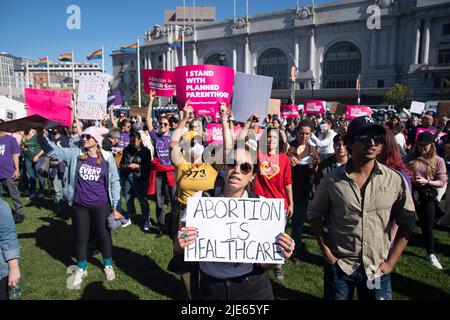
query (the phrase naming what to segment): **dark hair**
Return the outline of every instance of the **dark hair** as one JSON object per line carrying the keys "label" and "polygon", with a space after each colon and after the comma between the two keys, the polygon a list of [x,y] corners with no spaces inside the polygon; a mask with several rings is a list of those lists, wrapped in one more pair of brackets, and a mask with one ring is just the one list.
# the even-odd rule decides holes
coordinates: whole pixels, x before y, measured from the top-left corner
{"label": "dark hair", "polygon": [[130,120],[126,119],[125,119],[120,122],[120,126],[121,128],[128,124],[131,124]]}
{"label": "dark hair", "polygon": [[[280,129],[272,127],[268,127],[267,130],[266,135],[266,139],[268,138],[269,134],[273,131],[277,133],[278,137],[278,146],[279,150],[284,150],[285,144],[281,135],[280,130]],[[258,150],[260,150],[259,146],[259,142],[258,145]]]}
{"label": "dark hair", "polygon": [[395,124],[392,129],[393,134],[396,135],[403,132],[405,128],[403,124],[400,122],[399,122]]}
{"label": "dark hair", "polygon": [[339,142],[343,142],[345,145],[345,136],[347,135],[339,134],[341,133],[337,134],[336,135],[333,139],[333,144],[335,144]]}

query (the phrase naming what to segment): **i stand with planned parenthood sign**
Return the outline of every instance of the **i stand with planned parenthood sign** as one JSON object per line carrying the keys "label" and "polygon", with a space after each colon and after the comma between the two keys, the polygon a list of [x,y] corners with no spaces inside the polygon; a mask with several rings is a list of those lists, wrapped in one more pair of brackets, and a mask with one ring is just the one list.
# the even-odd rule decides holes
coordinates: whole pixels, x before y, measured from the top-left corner
{"label": "i stand with planned parenthood sign", "polygon": [[276,244],[276,237],[285,230],[285,222],[284,199],[249,198],[191,197],[188,201],[186,225],[198,228],[199,235],[194,243],[185,249],[185,261],[216,262],[284,264],[284,259]]}

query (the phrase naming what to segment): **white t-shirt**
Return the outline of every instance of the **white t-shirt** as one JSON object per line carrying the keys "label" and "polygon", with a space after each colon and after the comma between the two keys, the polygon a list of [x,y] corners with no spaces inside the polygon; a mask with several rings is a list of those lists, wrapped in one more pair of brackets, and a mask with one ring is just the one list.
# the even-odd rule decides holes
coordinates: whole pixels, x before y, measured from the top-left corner
{"label": "white t-shirt", "polygon": [[405,148],[404,147],[406,143],[406,140],[404,134],[400,132],[396,136],[395,134],[395,138],[397,142],[400,146],[401,148]]}

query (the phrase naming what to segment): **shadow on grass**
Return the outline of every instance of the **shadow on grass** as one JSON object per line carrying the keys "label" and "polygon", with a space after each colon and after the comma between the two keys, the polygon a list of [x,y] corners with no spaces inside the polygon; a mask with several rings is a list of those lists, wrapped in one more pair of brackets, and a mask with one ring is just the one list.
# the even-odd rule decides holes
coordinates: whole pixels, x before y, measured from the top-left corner
{"label": "shadow on grass", "polygon": [[148,257],[134,252],[126,248],[120,247],[114,247],[113,249],[114,261],[115,265],[123,272],[140,284],[159,294],[166,296],[172,299],[181,299],[181,293],[182,289],[180,280],[178,278],[159,266],[155,261]]}
{"label": "shadow on grass", "polygon": [[[434,250],[436,254],[443,255],[450,258],[450,245],[445,244],[441,242],[435,236],[434,249],[436,250]],[[414,232],[411,236],[408,243],[407,247],[411,247],[425,248],[425,244],[422,238],[420,231],[418,232]]]}
{"label": "shadow on grass", "polygon": [[446,300],[450,299],[450,293],[444,291],[439,289],[415,280],[397,273],[391,273],[392,290],[406,296],[410,299],[415,300]]}
{"label": "shadow on grass", "polygon": [[81,300],[138,300],[140,297],[128,291],[124,290],[110,290],[105,288],[102,282],[96,281],[98,282],[93,282],[88,284],[85,288],[82,295]]}
{"label": "shadow on grass", "polygon": [[25,208],[34,207],[38,209],[39,210],[47,210],[52,211],[52,212],[56,210],[56,205],[53,199],[50,199],[52,200],[45,198],[41,199],[35,199],[31,200],[25,205],[24,206]]}

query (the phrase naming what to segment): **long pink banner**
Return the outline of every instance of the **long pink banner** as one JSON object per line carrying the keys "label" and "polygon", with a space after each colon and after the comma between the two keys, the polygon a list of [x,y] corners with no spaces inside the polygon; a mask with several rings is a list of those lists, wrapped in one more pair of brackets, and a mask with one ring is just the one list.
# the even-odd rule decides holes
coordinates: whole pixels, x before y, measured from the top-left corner
{"label": "long pink banner", "polygon": [[297,118],[299,117],[298,106],[296,105],[281,105],[280,108],[280,116],[283,118]]}
{"label": "long pink banner", "polygon": [[227,67],[211,65],[194,65],[188,66],[177,67],[175,71],[175,80],[176,86],[178,107],[182,109],[187,100],[191,100],[191,105],[197,115],[205,115],[214,116],[218,110],[221,102],[225,102],[228,106],[231,99],[234,81],[234,70]]}
{"label": "long pink banner", "polygon": [[50,120],[61,122],[63,126],[71,126],[72,122],[72,111],[69,107],[72,101],[72,92],[60,90],[43,90],[41,89],[25,88],[25,101],[27,106],[27,115],[29,116],[37,114]]}
{"label": "long pink banner", "polygon": [[[415,141],[417,141],[419,134],[423,132],[429,132],[433,134],[437,133],[436,132],[436,130],[429,129],[423,128],[417,128],[417,132],[416,134]],[[443,137],[444,136],[448,134],[446,133],[440,132],[442,133],[439,134],[439,138]]]}
{"label": "long pink banner", "polygon": [[364,116],[372,116],[372,111],[370,107],[365,106],[351,105],[347,105],[347,118],[348,120],[352,120],[357,117]]}
{"label": "long pink banner", "polygon": [[326,103],[325,101],[315,100],[308,100],[303,103],[304,105],[304,113],[307,114],[324,114],[325,112]]}
{"label": "long pink banner", "polygon": [[155,69],[142,70],[142,78],[144,85],[144,89],[147,94],[149,93],[151,89],[155,90],[157,96],[162,96],[169,97],[173,96],[174,91],[175,87],[175,71],[168,71]]}

